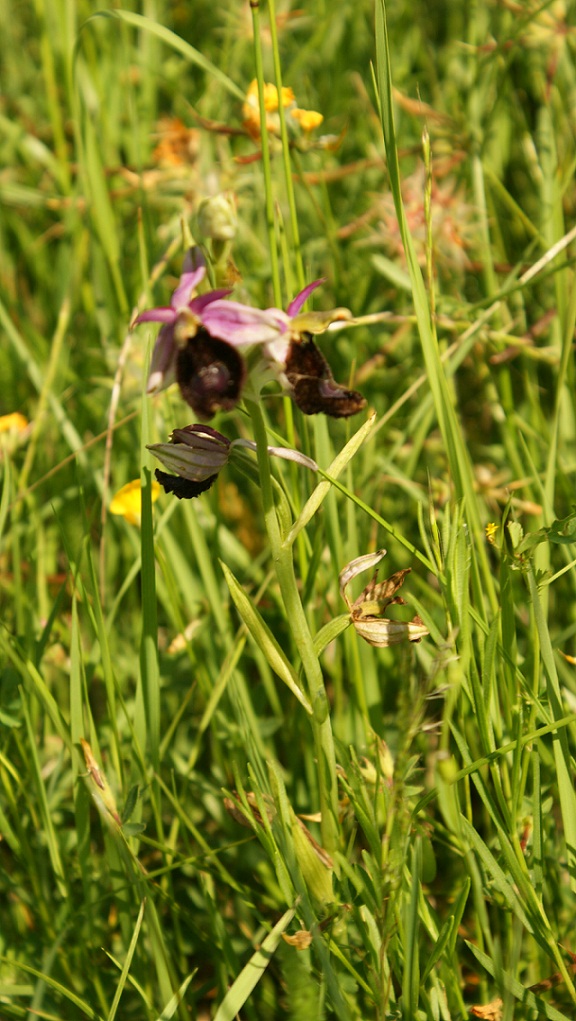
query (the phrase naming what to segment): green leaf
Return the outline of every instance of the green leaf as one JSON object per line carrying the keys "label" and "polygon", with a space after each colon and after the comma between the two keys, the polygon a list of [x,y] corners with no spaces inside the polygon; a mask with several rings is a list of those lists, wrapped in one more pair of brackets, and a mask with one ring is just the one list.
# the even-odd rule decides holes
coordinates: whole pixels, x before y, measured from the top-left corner
{"label": "green leaf", "polygon": [[131,787],[128,793],[122,814],[122,823],[125,831],[125,826],[129,821],[137,804],[140,791],[140,785],[136,784]]}
{"label": "green leaf", "polygon": [[310,715],[313,711],[311,705],[299,686],[298,677],[272,633],[263,620],[257,609],[227,566],[221,562],[221,566],[233,600],[251,638],[263,653],[272,669],[289,688]]}
{"label": "green leaf", "polygon": [[214,1021],[233,1021],[262,977],[271,960],[281,938],[283,932],[285,932],[296,913],[296,908],[291,908],[284,914],[261,944],[260,949],[256,951],[231,987],[217,1010]]}
{"label": "green leaf", "polygon": [[107,1021],[114,1021],[118,1008],[121,996],[126,984],[143,922],[145,905],[144,899],[141,903],[138,915],[132,936],[130,942],[114,997],[107,1019]]}

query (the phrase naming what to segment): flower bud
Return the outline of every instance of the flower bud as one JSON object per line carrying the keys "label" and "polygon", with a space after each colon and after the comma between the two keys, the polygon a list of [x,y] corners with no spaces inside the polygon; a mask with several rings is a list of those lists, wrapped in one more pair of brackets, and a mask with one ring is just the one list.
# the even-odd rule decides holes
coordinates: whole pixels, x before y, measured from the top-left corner
{"label": "flower bud", "polygon": [[199,231],[203,238],[218,241],[232,241],[236,236],[238,220],[235,197],[232,192],[224,192],[212,197],[208,197],[201,202],[198,211],[198,225]]}
{"label": "flower bud", "polygon": [[91,779],[90,792],[98,810],[103,819],[109,823],[111,818],[120,827],[121,819],[117,809],[115,800],[107,780],[101,768],[95,758],[90,745],[83,737],[80,741],[88,775]]}
{"label": "flower bud", "polygon": [[294,816],[293,820],[292,831],[295,852],[298,863],[308,890],[313,899],[323,906],[334,901],[332,878],[333,863],[330,857],[316,841],[301,820]]}

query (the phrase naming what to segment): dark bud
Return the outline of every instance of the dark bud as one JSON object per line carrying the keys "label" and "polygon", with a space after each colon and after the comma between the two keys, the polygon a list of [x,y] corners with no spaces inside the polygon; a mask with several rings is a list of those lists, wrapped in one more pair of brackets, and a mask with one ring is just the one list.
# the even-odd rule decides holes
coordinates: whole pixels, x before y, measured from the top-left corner
{"label": "dark bud", "polygon": [[204,492],[210,489],[217,477],[217,473],[202,481],[193,481],[179,476],[175,476],[156,469],[155,472],[155,478],[163,487],[166,493],[172,493],[179,499],[191,499],[197,497]]}
{"label": "dark bud", "polygon": [[292,398],[305,415],[323,413],[332,417],[345,418],[357,414],[366,406],[366,400],[360,393],[343,387],[335,381],[327,361],[315,344],[309,334],[304,334],[301,341],[291,341],[286,362],[285,373],[292,390]]}
{"label": "dark bud", "polygon": [[195,336],[187,341],[186,346],[178,351],[176,362],[176,375],[182,396],[200,418],[209,420],[217,411],[228,411],[235,407],[240,397],[245,375],[244,361],[238,351],[231,344],[211,336],[205,329],[200,328]]}

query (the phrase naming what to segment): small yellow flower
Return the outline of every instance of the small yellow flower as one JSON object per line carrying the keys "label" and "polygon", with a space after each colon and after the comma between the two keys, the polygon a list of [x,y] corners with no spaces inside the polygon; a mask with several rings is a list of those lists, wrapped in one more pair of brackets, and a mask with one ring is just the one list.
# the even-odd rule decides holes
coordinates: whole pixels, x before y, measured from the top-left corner
{"label": "small yellow flower", "polygon": [[496,534],[498,530],[498,526],[493,522],[491,522],[486,525],[485,532],[487,541],[492,545],[495,545],[495,540]]}
{"label": "small yellow flower", "polygon": [[[254,79],[248,88],[242,109],[244,126],[252,138],[257,141],[260,137],[260,111],[257,79]],[[279,107],[279,98],[277,86],[271,83],[264,83],[264,106],[267,114],[266,121],[266,126],[269,133],[276,135],[280,135],[280,120],[277,112]],[[290,88],[282,88],[282,107],[287,107],[294,102],[294,94]]]}
{"label": "small yellow flower", "polygon": [[[270,83],[265,83],[264,88],[264,104],[267,112],[274,112],[278,110],[279,106],[279,96],[277,86]],[[282,87],[281,94],[282,102],[282,106],[286,108],[296,100],[292,89],[288,87]],[[258,88],[257,81],[254,79],[248,91],[258,96]]]}
{"label": "small yellow flower", "polygon": [[323,115],[316,111],[296,108],[290,112],[291,117],[298,122],[302,130],[306,132],[310,132],[319,126],[323,121]]}
{"label": "small yellow flower", "polygon": [[[141,508],[142,504],[141,493],[141,484],[140,480],[133,480],[122,487],[114,496],[110,504],[110,513],[116,515],[124,517],[128,523],[139,526],[141,523]],[[152,481],[152,502],[156,501],[161,491],[160,485],[156,481]]]}
{"label": "small yellow flower", "polygon": [[[292,89],[288,87],[282,87],[280,96],[276,85],[269,83],[264,83],[264,105],[266,112],[266,127],[269,134],[280,137],[280,118],[278,112],[280,103],[287,113],[287,122],[294,133],[311,131],[322,123],[324,117],[315,111],[308,111],[297,107],[295,95]],[[253,79],[248,89],[242,108],[244,128],[256,142],[260,138],[260,112],[257,80]]]}
{"label": "small yellow flower", "polygon": [[22,432],[28,427],[28,421],[24,415],[18,412],[15,412],[0,416],[0,433],[7,432]]}

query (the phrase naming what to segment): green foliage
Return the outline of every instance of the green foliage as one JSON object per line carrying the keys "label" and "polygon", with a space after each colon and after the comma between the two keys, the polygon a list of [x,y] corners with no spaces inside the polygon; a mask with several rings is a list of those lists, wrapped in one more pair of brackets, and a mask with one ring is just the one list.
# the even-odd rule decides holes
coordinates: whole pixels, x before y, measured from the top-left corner
{"label": "green foliage", "polygon": [[[1,3],[3,82],[0,191],[0,322],[3,338],[1,415],[0,420],[0,900],[0,1017],[53,1019],[284,1018],[464,1021],[474,1004],[504,1018],[569,1020],[576,1004],[572,934],[576,885],[575,721],[576,411],[573,358],[575,321],[576,18],[570,2],[513,4],[310,2],[306,7],[151,3],[95,8],[83,0]],[[305,415],[270,387],[217,418],[218,429],[258,444],[225,467],[211,489],[192,502],[153,492],[151,445],[192,417],[175,387],[151,398],[143,393],[155,328],[130,326],[145,307],[169,304],[191,238],[204,246],[212,286],[234,286],[234,298],[255,306],[286,308],[301,286],[324,276],[308,308],[350,307],[356,321],[316,338],[335,375],[366,395],[368,410],[348,421]],[[339,574],[352,560],[385,546],[388,575],[406,569],[406,608],[383,593],[378,612],[400,623],[416,612],[429,636],[377,649],[360,642],[340,594]],[[322,127],[299,133],[283,106],[261,141],[245,128],[242,101],[253,78],[294,89],[298,108],[323,112]],[[111,495],[134,479],[143,481],[140,524],[110,513]],[[234,239],[205,238],[206,201],[222,193]],[[293,447],[317,461],[319,472],[267,455],[268,445]]]}

